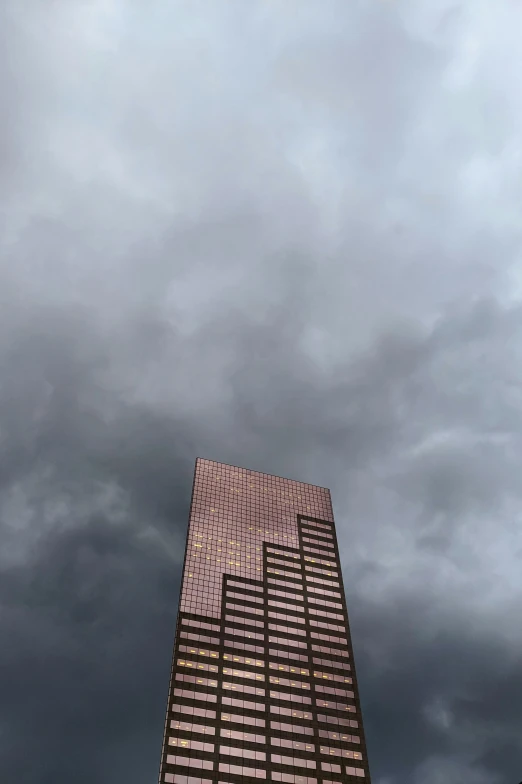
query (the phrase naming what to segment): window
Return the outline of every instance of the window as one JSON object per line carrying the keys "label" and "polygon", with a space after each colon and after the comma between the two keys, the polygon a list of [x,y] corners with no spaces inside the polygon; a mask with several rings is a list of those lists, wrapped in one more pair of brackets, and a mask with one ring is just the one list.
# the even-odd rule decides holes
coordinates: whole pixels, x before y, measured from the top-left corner
{"label": "window", "polygon": [[265,696],[265,690],[261,688],[254,687],[241,684],[232,683],[225,681],[223,684],[223,689],[240,693],[246,693],[258,696]]}
{"label": "window", "polygon": [[338,578],[339,574],[338,572],[328,568],[323,568],[313,565],[305,565],[305,569],[307,573],[319,576],[326,577],[334,577]]}
{"label": "window", "polygon": [[351,684],[353,678],[340,675],[336,675],[320,671],[314,671],[313,675],[315,678],[319,678],[337,682]]}
{"label": "window", "polygon": [[252,726],[261,727],[265,727],[265,720],[261,718],[253,717],[246,716],[242,714],[230,713],[221,713],[221,721],[227,721],[244,724]]}
{"label": "window", "polygon": [[326,708],[332,710],[352,712],[356,712],[355,706],[333,701],[329,701],[321,699],[316,699],[316,705],[319,707]]}
{"label": "window", "polygon": [[190,690],[175,688],[173,693],[175,697],[180,697],[202,701],[207,702],[216,702],[217,698],[215,694],[212,694]]}
{"label": "window", "polygon": [[212,760],[203,760],[192,757],[168,754],[166,760],[167,764],[186,766],[194,768],[199,768],[209,770],[213,770],[214,764]]}
{"label": "window", "polygon": [[[313,657],[313,663],[317,665],[322,665],[350,671],[351,667],[350,664],[345,661],[338,662],[330,659],[317,658]],[[333,649],[336,655],[340,655],[344,652]],[[324,651],[325,653],[333,650],[327,647]],[[348,656],[348,653],[343,655]]]}
{"label": "window", "polygon": [[[330,552],[325,549],[320,549],[316,547],[310,547],[312,546],[303,545],[303,550],[308,553],[314,553],[320,555],[326,556],[335,557],[334,551]],[[326,547],[326,543],[322,546]]]}
{"label": "window", "polygon": [[247,700],[223,696],[222,699],[222,704],[228,706],[240,709],[241,710],[257,710],[264,711],[265,707],[264,703],[259,703]]}
{"label": "window", "polygon": [[314,760],[310,760],[296,757],[284,756],[277,754],[271,754],[271,759],[272,763],[277,764],[286,765],[294,767],[305,767],[311,769],[316,769],[316,763]]}
{"label": "window", "polygon": [[271,740],[271,744],[278,747],[287,748],[304,752],[308,752],[312,753],[315,752],[315,745],[311,743],[300,741],[293,740],[273,737]]}
{"label": "window", "polygon": [[341,599],[341,593],[332,591],[326,589],[307,585],[308,595],[315,593],[319,594],[322,596],[326,596]]}
{"label": "window", "polygon": [[290,701],[296,703],[307,704],[311,704],[311,699],[305,696],[288,693],[277,691],[270,691],[270,698],[283,700]]}
{"label": "window", "polygon": [[338,741],[346,742],[354,744],[360,744],[360,737],[356,735],[346,734],[341,733],[333,731],[319,729],[318,733],[320,737]]}
{"label": "window", "polygon": [[276,771],[272,771],[272,780],[277,781],[284,782],[290,784],[317,784],[317,779],[293,774],[284,773]]}
{"label": "window", "polygon": [[297,616],[290,616],[283,613],[273,611],[269,611],[268,614],[269,618],[287,622],[293,624],[304,624],[305,622],[304,618]]}
{"label": "window", "polygon": [[264,674],[259,673],[255,672],[245,671],[245,670],[227,667],[223,667],[223,674],[225,675],[242,678],[260,681],[266,680]]}
{"label": "window", "polygon": [[204,656],[219,659],[219,652],[211,650],[208,650],[196,647],[184,645],[180,645],[178,648],[178,652],[183,653],[187,653],[196,656]]}
{"label": "window", "polygon": [[[319,532],[320,531],[308,530],[304,527],[300,530],[302,530],[303,535],[312,536],[315,538],[311,539],[306,539],[306,541],[316,541],[316,539],[321,539],[325,538],[326,539],[333,540],[334,538],[333,534],[325,531]],[[304,536],[302,541],[305,541]]]}
{"label": "window", "polygon": [[234,592],[227,591],[226,595],[226,599],[237,599],[242,601],[246,601],[254,603],[263,603],[263,597],[255,596],[248,596],[245,594]]}
{"label": "window", "polygon": [[273,675],[269,675],[269,680],[270,684],[277,685],[294,688],[300,688],[306,690],[310,690],[310,683],[304,681],[286,678]]}
{"label": "window", "polygon": [[[228,602],[228,599],[226,602],[226,610],[238,611],[253,614],[259,615],[263,615],[264,611],[262,608],[252,607],[245,605],[240,605],[233,603]],[[227,617],[228,620],[232,620],[228,616]],[[243,618],[243,623],[245,620]]]}
{"label": "window", "polygon": [[336,747],[320,746],[320,753],[324,755],[341,757],[345,758],[358,760],[362,760],[362,754],[359,752],[338,748]]}
{"label": "window", "polygon": [[164,777],[164,781],[168,784],[212,784],[212,781],[213,780],[187,776],[178,774],[165,773]]}
{"label": "window", "polygon": [[[309,607],[309,614],[313,616],[320,616],[328,619],[344,621],[344,616],[341,614],[330,612],[319,608]],[[325,624],[319,624],[323,626]],[[313,621],[310,623],[314,623]]]}
{"label": "window", "polygon": [[347,639],[341,637],[314,632],[311,632],[311,638],[323,640],[327,642],[334,643],[338,643],[342,645],[347,645]]}
{"label": "window", "polygon": [[[308,601],[309,605],[314,605],[313,609],[316,610],[315,605],[319,605],[323,607],[323,606],[328,608],[342,610],[343,606],[341,603],[324,600],[314,596],[309,596]],[[317,612],[314,613],[317,614]]]}
{"label": "window", "polygon": [[365,773],[363,769],[350,766],[346,766],[346,771],[347,775],[350,775],[360,777],[365,777]]}
{"label": "window", "polygon": [[[271,578],[269,578],[268,594],[275,593],[275,588],[272,586],[277,586],[285,588],[289,588],[295,591],[303,591],[303,588],[300,575],[296,575],[300,581],[299,583],[295,582],[288,582],[288,581]],[[299,596],[302,598],[302,595]]]}
{"label": "window", "polygon": [[294,600],[301,602],[303,601],[303,594],[296,593],[272,588],[268,590],[269,598],[274,596],[287,599]]}
{"label": "window", "polygon": [[290,552],[286,550],[279,549],[273,546],[267,546],[267,553],[273,553],[279,556],[283,556],[287,558],[292,558],[297,560],[300,559],[300,553]]}
{"label": "window", "polygon": [[263,592],[263,586],[261,586],[240,582],[229,578],[226,584],[227,588],[231,586],[233,587],[240,588],[245,590],[259,592]]}
{"label": "window", "polygon": [[322,578],[311,576],[310,574],[306,574],[306,579],[307,583],[311,583],[333,587],[340,588],[338,581],[327,580]]}
{"label": "window", "polygon": [[[272,657],[291,659],[294,661],[308,662],[308,656],[306,655],[298,654],[293,651],[286,651],[279,649],[269,649],[269,656]],[[305,647],[305,644],[301,644]]]}
{"label": "window", "polygon": [[[292,647],[306,648],[307,646],[305,642],[284,638],[269,636],[269,643],[279,644],[286,645]],[[278,629],[279,627],[272,625],[270,625],[270,628]],[[294,630],[298,632],[301,632],[301,630]]]}
{"label": "window", "polygon": [[286,577],[294,577],[301,579],[300,572],[294,573],[279,568],[267,566],[267,574],[273,574]]}
{"label": "window", "polygon": [[233,747],[221,745],[219,749],[220,755],[236,756],[245,759],[251,759],[259,761],[266,761],[266,756],[265,752],[252,750],[245,748]]}
{"label": "window", "polygon": [[[297,628],[290,628],[287,626],[269,623],[269,629],[275,631],[283,633],[292,633],[290,634],[305,636],[307,632],[303,629]],[[289,645],[294,644],[287,640],[285,644]],[[278,614],[272,613],[272,615],[277,615],[278,618],[282,617]]]}
{"label": "window", "polygon": [[247,742],[256,743],[265,743],[267,738],[263,735],[241,731],[228,729],[229,728],[221,728],[220,732],[220,736],[224,738]]}
{"label": "window", "polygon": [[312,720],[312,715],[310,712],[291,708],[287,708],[275,705],[270,705],[270,711],[275,714],[305,720]]}
{"label": "window", "polygon": [[219,669],[217,665],[209,664],[205,662],[192,661],[188,661],[183,659],[177,659],[177,665],[181,667],[185,667],[205,671],[215,673],[217,673]]}
{"label": "window", "polygon": [[[264,653],[264,647],[260,646],[256,646],[234,640],[233,644],[230,640],[225,640],[224,643],[225,647],[229,646],[234,648],[234,650],[238,649],[248,651],[253,653],[262,654]],[[263,640],[263,635],[255,635],[256,637],[258,636]],[[224,654],[223,658],[225,658],[229,654]]]}
{"label": "window", "polygon": [[[225,627],[224,632],[231,635],[243,637],[248,639],[257,640],[264,640],[264,634],[257,633],[246,629],[241,629],[235,628]],[[225,645],[231,645],[231,643],[225,640]],[[234,647],[238,647],[238,643],[234,641]],[[259,622],[255,622],[256,624]]]}
{"label": "window", "polygon": [[236,775],[243,776],[261,778],[266,778],[266,770],[236,765],[231,765],[227,763],[223,763],[219,762],[219,772]]}
{"label": "window", "polygon": [[330,726],[331,725],[336,725],[344,727],[358,728],[358,723],[356,720],[327,715],[319,714],[318,713],[317,718],[318,722],[323,722]]}
{"label": "window", "polygon": [[348,697],[353,698],[355,693],[351,690],[343,689],[337,687],[333,687],[316,684],[315,689],[318,693],[328,694],[340,697]]}
{"label": "window", "polygon": [[[324,541],[316,538],[311,538],[303,535],[302,539],[303,541],[321,548],[319,550],[309,547],[302,548],[307,551],[314,552],[321,554],[323,548],[330,550],[334,550],[334,546],[333,542]],[[330,553],[322,553],[327,555]],[[334,556],[333,552],[331,556]]]}
{"label": "window", "polygon": [[341,766],[338,764],[327,762],[321,762],[321,769],[326,772],[333,773],[341,774]]}
{"label": "window", "polygon": [[209,709],[191,706],[177,704],[173,704],[171,707],[172,712],[182,713],[185,716],[194,716],[202,718],[211,719],[216,719],[216,711]]}
{"label": "window", "polygon": [[[305,555],[303,560],[310,564],[326,566],[326,567],[339,568],[337,563],[331,560],[327,560],[316,557]],[[305,564],[305,568],[307,568],[306,563]]]}
{"label": "window", "polygon": [[302,526],[311,527],[322,529],[330,531],[332,530],[332,525],[309,520],[305,518],[302,522]]}
{"label": "window", "polygon": [[298,667],[292,665],[288,665],[271,662],[269,664],[269,668],[274,669],[280,672],[286,672],[308,676],[309,676],[309,670],[304,668]]}
{"label": "window", "polygon": [[221,627],[218,625],[208,623],[195,620],[190,620],[182,617],[181,625],[186,625],[193,629],[202,629],[210,631],[219,632]]}
{"label": "window", "polygon": [[246,625],[249,625],[261,628],[265,627],[264,626],[264,622],[251,619],[243,617],[230,615],[226,615],[225,618],[226,621],[234,623],[238,623]]}
{"label": "window", "polygon": [[170,728],[174,730],[181,730],[187,732],[192,732],[196,733],[205,734],[215,735],[215,728],[211,726],[198,724],[196,723],[179,720],[171,720],[170,724]]}
{"label": "window", "polygon": [[248,657],[228,653],[224,653],[222,658],[226,661],[233,661],[234,663],[245,664],[253,666],[264,667],[264,661],[259,659],[255,659],[247,656]]}
{"label": "window", "polygon": [[[310,620],[310,626],[329,630],[346,634],[346,629],[344,625],[332,624],[334,623],[326,622],[325,623],[313,620]],[[323,613],[324,616],[330,615],[327,613]]]}
{"label": "window", "polygon": [[272,730],[290,733],[295,734],[301,734],[310,736],[313,735],[313,728],[288,723],[284,723],[275,721],[271,721],[270,724]]}
{"label": "window", "polygon": [[[304,612],[304,605],[292,604],[284,602],[273,600],[268,600],[268,607],[274,607],[292,611],[299,612]],[[277,612],[276,614],[269,612],[269,615],[272,616],[278,617]],[[299,619],[292,618],[294,621]]]}
{"label": "window", "polygon": [[169,737],[168,742],[170,746],[201,751],[208,752],[214,752],[214,743],[204,743],[206,742],[192,740],[174,737]]}
{"label": "window", "polygon": [[202,644],[212,644],[219,645],[219,638],[210,637],[205,635],[195,634],[190,633],[185,631],[180,631],[180,638],[189,639]]}
{"label": "window", "polygon": [[246,604],[233,604],[227,600],[225,603],[226,611],[232,610],[235,612],[242,612],[249,613],[252,615],[263,615],[265,611],[260,607],[250,607]]}
{"label": "window", "polygon": [[217,681],[210,679],[197,676],[181,674],[182,673],[175,673],[175,681],[181,681],[187,683],[192,683],[204,686],[216,688],[217,686]]}

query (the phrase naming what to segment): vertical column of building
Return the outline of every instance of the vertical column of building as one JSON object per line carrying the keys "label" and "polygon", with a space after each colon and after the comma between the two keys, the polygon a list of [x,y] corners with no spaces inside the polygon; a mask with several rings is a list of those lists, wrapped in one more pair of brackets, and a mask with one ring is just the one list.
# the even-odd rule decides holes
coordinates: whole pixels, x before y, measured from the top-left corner
{"label": "vertical column of building", "polygon": [[332,784],[340,779],[347,781],[364,778],[369,779],[369,774],[356,681],[339,556],[334,525],[328,522],[299,517],[300,548],[304,562],[305,596],[309,626],[314,697],[316,746],[323,784]]}

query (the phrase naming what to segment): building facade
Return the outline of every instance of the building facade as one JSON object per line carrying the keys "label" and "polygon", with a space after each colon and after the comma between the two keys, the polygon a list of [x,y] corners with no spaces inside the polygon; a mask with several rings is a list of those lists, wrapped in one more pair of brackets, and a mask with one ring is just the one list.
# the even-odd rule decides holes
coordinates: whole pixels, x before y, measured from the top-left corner
{"label": "building facade", "polygon": [[198,458],[195,471],[160,770],[160,784],[246,784],[280,782],[291,784],[346,784],[370,780],[362,720],[330,494],[327,489]]}

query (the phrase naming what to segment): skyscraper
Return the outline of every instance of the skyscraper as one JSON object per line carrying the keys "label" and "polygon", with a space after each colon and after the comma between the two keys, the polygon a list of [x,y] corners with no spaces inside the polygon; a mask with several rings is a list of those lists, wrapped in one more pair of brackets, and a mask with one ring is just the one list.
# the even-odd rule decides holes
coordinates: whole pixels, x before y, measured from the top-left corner
{"label": "skyscraper", "polygon": [[160,784],[253,784],[260,781],[294,784],[345,784],[370,780],[337,542],[329,489],[198,458],[195,471],[160,772]]}

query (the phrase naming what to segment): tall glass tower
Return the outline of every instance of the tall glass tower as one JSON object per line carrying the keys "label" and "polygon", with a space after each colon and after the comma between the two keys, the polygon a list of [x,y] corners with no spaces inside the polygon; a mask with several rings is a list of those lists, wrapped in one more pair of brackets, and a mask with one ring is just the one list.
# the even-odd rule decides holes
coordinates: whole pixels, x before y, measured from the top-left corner
{"label": "tall glass tower", "polygon": [[345,784],[370,778],[330,493],[327,489],[198,458],[196,462],[160,771],[160,784],[252,784],[256,781],[295,784]]}

